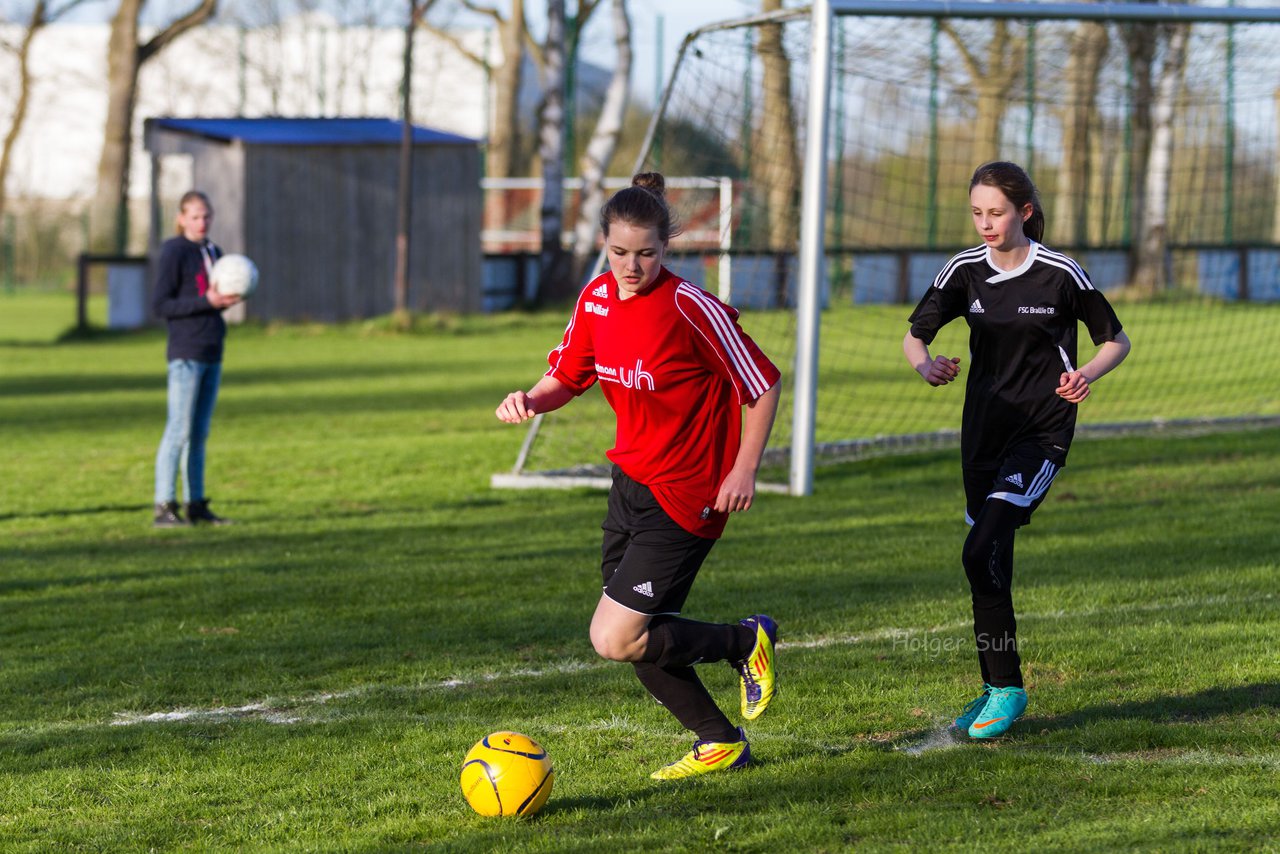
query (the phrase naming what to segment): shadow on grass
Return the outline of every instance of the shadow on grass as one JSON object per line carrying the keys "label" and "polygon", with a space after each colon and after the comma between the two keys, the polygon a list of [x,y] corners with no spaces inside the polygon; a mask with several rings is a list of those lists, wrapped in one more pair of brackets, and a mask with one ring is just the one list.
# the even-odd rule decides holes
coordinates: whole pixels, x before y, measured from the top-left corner
{"label": "shadow on grass", "polygon": [[24,513],[19,512],[5,513],[0,513],[0,522],[23,519],[60,518],[65,518],[115,513],[140,513],[153,510],[153,504],[113,504],[74,508],[60,508]]}
{"label": "shadow on grass", "polygon": [[[1049,717],[1032,716],[1020,723],[1004,738],[986,742],[969,738],[952,727],[936,727],[908,732],[881,746],[884,751],[918,755],[942,749],[970,745],[976,746],[1024,741],[1020,736],[1031,735],[1068,734],[1074,731],[1089,731],[1103,724],[1134,721],[1152,724],[1194,724],[1260,709],[1280,711],[1280,683],[1265,682],[1224,688],[1216,688],[1186,695],[1168,695],[1148,700],[1092,705],[1061,715]],[[1153,747],[1144,737],[1143,748]]]}
{"label": "shadow on grass", "polygon": [[1267,682],[1223,688],[1215,688],[1187,695],[1170,695],[1143,701],[1102,704],[1085,707],[1063,715],[1034,721],[1040,730],[1052,732],[1093,726],[1104,721],[1139,720],[1157,723],[1194,723],[1257,709],[1280,710],[1280,683]]}

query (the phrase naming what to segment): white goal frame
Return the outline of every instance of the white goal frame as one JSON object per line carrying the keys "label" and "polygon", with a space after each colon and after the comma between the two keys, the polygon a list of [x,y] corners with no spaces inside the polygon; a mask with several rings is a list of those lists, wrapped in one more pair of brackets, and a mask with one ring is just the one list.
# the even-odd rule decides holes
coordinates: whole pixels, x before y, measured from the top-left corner
{"label": "white goal frame", "polygon": [[[824,214],[826,209],[827,151],[830,111],[834,17],[939,17],[985,19],[1057,20],[1096,20],[1157,23],[1280,23],[1280,7],[1200,6],[1129,2],[1058,2],[958,0],[816,0],[809,6],[711,24],[690,32],[683,40],[671,76],[651,120],[634,172],[643,168],[658,126],[664,115],[686,51],[704,33],[756,24],[810,18],[809,81],[801,195],[793,422],[789,482],[782,491],[801,497],[813,494],[821,283],[825,280]],[[521,472],[542,418],[536,416],[512,473],[494,475],[491,482],[494,487],[601,486],[605,480],[589,476],[530,476]]]}

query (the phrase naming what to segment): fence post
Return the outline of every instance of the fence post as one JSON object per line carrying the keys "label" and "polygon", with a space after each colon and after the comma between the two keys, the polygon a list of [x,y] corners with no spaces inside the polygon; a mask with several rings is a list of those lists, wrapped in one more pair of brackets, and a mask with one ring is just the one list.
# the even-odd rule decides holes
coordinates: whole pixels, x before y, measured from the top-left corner
{"label": "fence post", "polygon": [[3,273],[6,291],[10,293],[14,293],[16,281],[16,220],[12,214],[6,214],[4,224],[4,235],[3,244],[0,248],[0,252],[3,256]]}
{"label": "fence post", "polygon": [[88,287],[88,253],[81,252],[77,260],[77,323],[76,327],[79,332],[84,332],[88,330],[87,313]]}

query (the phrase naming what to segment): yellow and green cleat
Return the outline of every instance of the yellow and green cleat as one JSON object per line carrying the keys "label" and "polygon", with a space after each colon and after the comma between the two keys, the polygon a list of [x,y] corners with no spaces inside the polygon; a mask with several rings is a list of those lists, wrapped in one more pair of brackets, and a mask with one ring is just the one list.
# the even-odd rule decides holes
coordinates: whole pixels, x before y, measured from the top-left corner
{"label": "yellow and green cleat", "polygon": [[723,770],[737,770],[749,764],[751,760],[749,745],[744,733],[740,727],[738,733],[741,738],[735,742],[696,741],[692,750],[678,761],[665,766],[652,773],[651,778],[661,780],[675,780]]}
{"label": "yellow and green cleat", "polygon": [[755,633],[755,643],[748,657],[735,665],[741,677],[741,716],[747,720],[754,720],[763,714],[774,696],[776,680],[775,661],[775,646],[777,639],[777,625],[773,619],[764,615],[754,615],[739,622]]}

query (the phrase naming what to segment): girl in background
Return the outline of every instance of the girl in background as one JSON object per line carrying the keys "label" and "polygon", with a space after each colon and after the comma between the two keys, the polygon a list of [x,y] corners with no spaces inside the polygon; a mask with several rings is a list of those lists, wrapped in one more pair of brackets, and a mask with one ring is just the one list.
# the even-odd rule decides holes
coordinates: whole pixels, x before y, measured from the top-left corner
{"label": "girl in background", "polygon": [[[1027,699],[1021,672],[1011,588],[1015,531],[1030,520],[1066,459],[1075,429],[1077,405],[1090,395],[1092,384],[1120,364],[1131,345],[1110,305],[1076,261],[1041,244],[1045,220],[1035,186],[1024,170],[1010,162],[992,162],[977,168],[970,182],[971,215],[983,244],[955,255],[943,268],[910,317],[911,327],[902,345],[912,367],[932,386],[944,386],[959,377],[961,358],[930,355],[928,347],[942,326],[961,316],[969,323],[971,359],[962,419],[961,448],[967,519],[972,526],[962,549],[962,562],[971,587],[974,627],[983,689],[953,723],[974,738],[1001,736],[1026,711]],[[1099,351],[1087,364],[1076,368],[1077,322],[1083,321]]]}
{"label": "girl in background", "polygon": [[[221,294],[211,287],[212,266],[223,252],[207,238],[214,211],[206,194],[193,190],[181,197],[176,224],[177,235],[166,241],[161,249],[153,300],[153,312],[168,323],[168,418],[156,457],[154,527],[172,527],[198,523],[225,524],[229,521],[211,512],[204,482],[205,448],[219,387],[226,326],[221,311],[237,303],[240,297]],[[185,519],[176,500],[176,481],[181,470],[186,515]]]}

